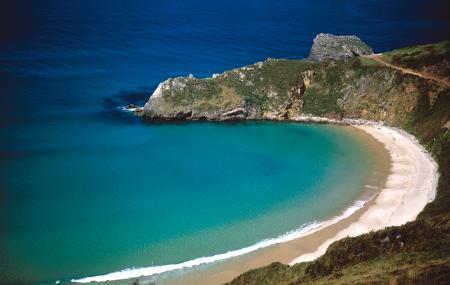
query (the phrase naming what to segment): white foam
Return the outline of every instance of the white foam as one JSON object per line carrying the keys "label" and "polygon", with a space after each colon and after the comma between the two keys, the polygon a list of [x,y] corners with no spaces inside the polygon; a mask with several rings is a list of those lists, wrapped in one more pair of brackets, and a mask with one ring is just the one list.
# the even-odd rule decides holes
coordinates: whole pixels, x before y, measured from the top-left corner
{"label": "white foam", "polygon": [[375,186],[369,185],[365,185],[366,188],[373,189],[378,189],[380,188]]}
{"label": "white foam", "polygon": [[121,106],[116,108],[118,109],[125,112],[134,112],[138,110],[139,108],[140,107],[132,108],[128,108],[128,106]]}
{"label": "white foam", "polygon": [[[290,241],[315,232],[350,216],[355,212],[363,207],[367,201],[359,200],[343,211],[342,214],[331,219],[321,222],[316,221],[305,225],[296,230],[284,234],[276,238],[263,240],[251,246],[231,251],[224,253],[206,257],[202,257],[184,262],[183,263],[155,266],[140,268],[133,268],[107,274],[71,280],[72,282],[79,283],[100,282],[136,278],[142,276],[148,276],[165,272],[198,266],[203,264],[207,264],[235,257],[255,251],[262,248]],[[368,201],[372,199],[371,197]]]}
{"label": "white foam", "polygon": [[384,188],[382,188],[373,205],[354,222],[346,228],[341,230],[334,236],[325,241],[313,252],[303,254],[293,260],[290,265],[302,262],[314,260],[325,253],[329,245],[333,242],[348,236],[352,237],[391,226],[398,226],[415,219],[425,206],[428,203],[435,198],[439,174],[437,171],[438,167],[436,163],[428,153],[418,142],[414,137],[401,130],[371,123],[364,125],[356,126],[365,131],[382,143],[389,152],[391,157],[391,169]]}

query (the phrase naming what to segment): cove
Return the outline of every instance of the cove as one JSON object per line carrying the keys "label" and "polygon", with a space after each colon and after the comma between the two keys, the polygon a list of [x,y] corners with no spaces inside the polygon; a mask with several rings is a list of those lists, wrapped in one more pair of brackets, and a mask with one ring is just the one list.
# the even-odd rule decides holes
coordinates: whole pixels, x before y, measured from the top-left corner
{"label": "cove", "polygon": [[[130,268],[174,264],[244,248],[330,218],[351,205],[360,197],[367,179],[373,169],[370,155],[359,141],[342,127],[323,125],[271,122],[223,123],[147,124],[119,125],[68,120],[63,124],[35,126],[58,136],[52,138],[52,144],[38,141],[21,155],[12,160],[4,170],[9,201],[2,210],[7,220],[2,219],[1,250],[7,261],[1,275],[12,281],[19,278],[28,282],[51,282],[99,275]],[[77,133],[68,143],[65,128]]]}

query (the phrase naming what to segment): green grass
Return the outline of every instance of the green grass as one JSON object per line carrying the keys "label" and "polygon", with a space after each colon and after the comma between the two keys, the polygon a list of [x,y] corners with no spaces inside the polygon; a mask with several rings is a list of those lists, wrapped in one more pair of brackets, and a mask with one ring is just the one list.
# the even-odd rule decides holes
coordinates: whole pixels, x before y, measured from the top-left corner
{"label": "green grass", "polygon": [[[366,57],[358,57],[350,59],[317,63],[299,60],[271,60],[226,72],[214,78],[202,79],[185,78],[179,79],[184,88],[171,88],[164,97],[170,108],[188,106],[195,110],[207,112],[228,110],[242,105],[256,107],[262,112],[289,104],[294,96],[304,105],[300,112],[321,116],[330,114],[375,120],[383,120],[389,124],[404,129],[415,136],[435,158],[439,165],[440,175],[436,199],[425,207],[417,220],[400,227],[394,227],[353,238],[347,238],[332,244],[324,256],[312,262],[290,267],[277,263],[245,273],[234,280],[231,284],[347,284],[361,283],[426,284],[442,284],[442,276],[450,278],[450,151],[450,130],[442,127],[450,120],[450,90],[437,85],[433,82],[386,67]],[[384,58],[393,63],[447,77],[449,73],[449,42],[437,44],[405,48],[383,54]],[[302,93],[293,92],[303,83],[304,71],[314,71],[310,86]],[[396,242],[387,247],[381,245],[380,240],[387,236],[394,240],[397,234],[401,234],[404,247]],[[387,117],[381,116],[382,112],[388,112]]]}
{"label": "green grass", "polygon": [[371,67],[375,66],[379,66],[380,64],[376,61],[367,57],[358,57],[358,59],[362,66],[367,66]]}
{"label": "green grass", "polygon": [[341,116],[344,114],[344,110],[338,105],[338,100],[343,98],[348,87],[351,86],[363,76],[372,73],[380,67],[378,63],[368,58],[359,57],[349,59],[340,61],[334,61],[321,63],[317,70],[314,80],[315,83],[309,88],[306,91],[304,95],[305,102],[304,103],[303,112],[318,116],[331,113]]}
{"label": "green grass", "polygon": [[[448,64],[445,66],[440,65],[447,61],[448,63],[449,47],[449,41],[433,44],[416,46],[399,49],[389,52],[383,53],[383,58],[393,64],[421,71],[429,71],[443,77],[448,77],[450,70]],[[429,67],[437,66],[438,68],[427,70]]]}
{"label": "green grass", "polygon": [[[185,78],[181,79],[186,86],[181,90],[170,89],[164,96],[165,100],[173,106],[178,106],[190,105],[205,111],[227,107],[236,107],[244,102],[248,106],[256,106],[262,109],[266,107],[269,100],[273,104],[283,104],[289,98],[289,93],[294,86],[298,85],[301,80],[302,72],[311,68],[316,64],[312,62],[297,60],[268,60],[260,64],[256,64],[226,72],[214,78],[196,79]],[[277,94],[274,97],[270,95]]]}
{"label": "green grass", "polygon": [[443,42],[436,43],[434,44],[413,46],[399,49],[384,53],[383,52],[383,56],[388,59],[391,59],[396,56],[398,57],[413,58],[428,57],[432,55],[443,55],[449,52],[449,44],[448,40]]}
{"label": "green grass", "polygon": [[[436,87],[432,82],[408,76],[397,75],[391,89],[404,95],[401,86],[416,89],[414,100],[408,102],[414,105],[411,112],[404,112],[405,106],[400,106],[402,111],[394,114],[393,125],[404,129],[415,136],[435,158],[439,166],[440,174],[436,199],[427,205],[416,220],[399,227],[393,227],[352,238],[347,238],[333,243],[324,255],[312,262],[291,266],[275,264],[246,272],[229,284],[389,284],[447,284],[450,277],[450,130],[443,127],[450,119],[450,90]],[[383,80],[384,76],[374,78],[375,73],[385,68],[380,66],[365,57],[343,61],[322,63],[317,67],[312,86],[305,93],[304,112],[320,115],[330,112],[340,112],[336,101],[343,96],[343,88],[350,85],[363,76],[371,76],[376,80]],[[434,45],[420,46],[397,50],[384,55],[411,67],[418,67],[436,72],[445,72],[448,65],[448,41]],[[374,112],[379,108],[378,102],[366,99],[358,102],[359,107]],[[393,99],[387,96],[390,92],[376,95],[385,103]],[[386,245],[380,243],[387,235],[392,242]],[[396,235],[402,235],[397,241]],[[396,104],[404,104],[403,100]]]}

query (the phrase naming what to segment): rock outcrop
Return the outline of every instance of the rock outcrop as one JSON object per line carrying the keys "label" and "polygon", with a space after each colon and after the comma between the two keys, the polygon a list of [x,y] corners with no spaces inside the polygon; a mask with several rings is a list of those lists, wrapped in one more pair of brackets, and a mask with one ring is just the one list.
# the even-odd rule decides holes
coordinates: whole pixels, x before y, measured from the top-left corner
{"label": "rock outcrop", "polygon": [[[422,98],[432,107],[438,99],[448,93],[448,88],[437,81],[404,73],[400,70],[381,64],[368,56],[355,57],[317,62],[298,60],[277,60],[271,59],[248,66],[218,74],[211,78],[198,79],[192,76],[169,79],[160,84],[143,108],[142,113],[147,119],[172,120],[209,120],[213,121],[236,120],[294,120],[300,118],[306,118],[310,115],[324,117],[336,120],[344,118],[373,120],[400,125],[406,123]],[[447,66],[448,43],[422,47],[423,55],[418,47],[414,49],[415,56],[426,64],[429,57],[440,66]],[[407,48],[382,55],[388,62],[390,57],[399,61],[399,55],[411,61]],[[433,66],[427,65],[427,70],[433,70]]]}
{"label": "rock outcrop", "polygon": [[215,74],[212,78],[199,79],[192,77],[181,77],[168,79],[160,84],[143,108],[143,115],[148,119],[171,120],[207,120],[218,121],[229,120],[288,119],[301,113],[303,102],[302,96],[310,84],[315,71],[311,68],[314,64],[310,62],[302,61],[270,60],[219,74]]}
{"label": "rock outcrop", "polygon": [[[344,68],[343,72],[358,81],[353,71],[355,66],[350,67],[345,63],[341,62],[322,65],[310,61],[296,60],[279,60],[269,59],[263,62],[218,74],[214,74],[211,78],[199,79],[192,76],[173,78],[161,82],[139,114],[143,114],[147,119],[170,120],[212,120],[216,121],[229,120],[258,119],[281,120],[292,119],[306,112],[315,115],[322,115],[336,119],[342,116],[339,106],[333,109],[325,108],[323,112],[318,112],[314,106],[315,102],[308,102],[307,98],[311,98],[311,92],[328,92],[331,82],[322,75],[329,70],[331,75],[336,68]],[[355,36],[334,36],[320,33],[315,39],[310,58],[321,62],[324,58],[339,59],[372,53],[372,50]],[[353,88],[345,85],[340,86],[341,90]],[[334,94],[331,99],[325,101],[341,99]],[[346,106],[345,101],[339,100],[340,106]],[[236,115],[233,110],[243,110]],[[354,65],[360,64],[355,60]],[[360,71],[366,71],[364,67]]]}
{"label": "rock outcrop", "polygon": [[[269,60],[219,74],[215,74],[212,78],[198,79],[192,76],[169,79],[161,83],[142,110],[142,116],[151,119],[178,120],[288,120],[335,123],[362,120],[382,121],[387,124],[404,129],[418,138],[434,156],[438,162],[441,173],[436,200],[428,204],[417,220],[400,227],[394,227],[357,237],[344,239],[333,244],[322,257],[310,263],[290,266],[277,263],[250,271],[233,280],[230,284],[342,284],[355,283],[358,279],[350,279],[356,272],[365,283],[420,284],[445,284],[450,268],[450,216],[449,212],[450,194],[450,90],[442,79],[448,79],[449,65],[449,42],[401,49],[380,55],[389,66],[364,55],[373,51],[355,37],[336,37],[328,35],[320,35],[316,38],[311,54],[313,61],[295,60]],[[428,76],[420,76],[405,72],[390,65],[403,66]]]}
{"label": "rock outcrop", "polygon": [[357,37],[353,35],[351,36],[336,36],[329,34],[325,34],[321,33],[316,36],[313,43],[308,59],[315,61],[322,61],[328,59],[343,59],[358,56],[369,55],[374,53],[371,48]]}
{"label": "rock outcrop", "polygon": [[[368,57],[356,57],[340,60],[319,62],[314,68],[314,75],[302,95],[303,105],[300,112],[316,114],[322,118],[328,114],[339,114],[345,119],[337,121],[347,121],[351,118],[382,121],[389,125],[401,128],[416,137],[434,157],[438,163],[440,175],[435,200],[428,204],[415,220],[398,227],[391,227],[359,236],[345,238],[330,245],[325,254],[313,261],[291,266],[275,263],[244,273],[225,285],[290,284],[447,284],[450,270],[450,97],[450,89],[446,81],[449,77],[449,41],[437,44],[413,47],[397,50],[381,55],[383,59],[388,65],[373,61]],[[404,71],[397,66],[403,66],[416,71],[413,73]]]}

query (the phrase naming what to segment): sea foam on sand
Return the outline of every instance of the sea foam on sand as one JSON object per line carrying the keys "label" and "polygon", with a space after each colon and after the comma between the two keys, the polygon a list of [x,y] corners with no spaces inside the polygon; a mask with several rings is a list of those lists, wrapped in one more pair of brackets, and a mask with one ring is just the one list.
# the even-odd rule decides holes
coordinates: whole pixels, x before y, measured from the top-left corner
{"label": "sea foam on sand", "polygon": [[[313,260],[323,254],[332,242],[348,236],[355,236],[390,226],[400,225],[415,219],[428,202],[432,201],[435,197],[438,178],[437,165],[420,144],[410,135],[400,130],[366,122],[357,122],[355,126],[368,133],[383,144],[390,154],[391,162],[391,169],[384,188],[380,190],[378,195],[368,200],[376,199],[373,204],[362,214],[358,220],[321,244],[314,252],[304,254],[293,260],[290,264]],[[283,235],[276,238],[261,241],[251,246],[211,256],[194,259],[182,263],[129,269],[102,275],[71,280],[72,282],[81,283],[97,282],[126,279],[152,275],[175,270],[179,270],[235,257],[266,247],[286,242],[309,235],[349,217],[364,206],[368,201],[357,200],[351,207],[346,209],[339,215],[327,221],[315,222]]]}
{"label": "sea foam on sand", "polygon": [[390,154],[391,162],[391,169],[384,188],[380,191],[373,204],[362,214],[358,220],[339,232],[334,236],[323,243],[314,252],[303,254],[293,260],[290,264],[313,260],[318,257],[324,254],[329,245],[333,242],[348,236],[352,237],[391,226],[398,226],[414,220],[423,209],[427,203],[431,202],[435,198],[438,179],[438,168],[437,164],[428,153],[417,141],[414,137],[401,130],[380,125],[372,124],[365,124],[356,126],[371,135],[383,144]]}
{"label": "sea foam on sand", "polygon": [[143,276],[149,276],[175,270],[179,270],[228,259],[249,253],[259,249],[286,242],[311,234],[348,217],[358,210],[362,208],[367,201],[362,200],[358,200],[353,203],[353,205],[344,210],[341,214],[329,220],[321,222],[315,222],[305,225],[298,229],[287,233],[276,238],[263,240],[253,245],[243,248],[216,255],[198,258],[177,264],[173,264],[129,269],[124,270],[101,275],[71,280],[71,282],[78,283],[100,282],[135,278]]}

